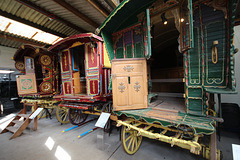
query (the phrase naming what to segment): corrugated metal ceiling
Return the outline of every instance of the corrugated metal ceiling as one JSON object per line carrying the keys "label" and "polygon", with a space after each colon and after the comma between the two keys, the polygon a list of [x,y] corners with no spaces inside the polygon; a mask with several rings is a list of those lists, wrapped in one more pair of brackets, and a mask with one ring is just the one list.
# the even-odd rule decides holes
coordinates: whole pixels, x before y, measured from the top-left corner
{"label": "corrugated metal ceiling", "polygon": [[[44,31],[64,38],[73,35],[81,33],[91,32],[95,32],[95,29],[101,25],[106,18],[109,13],[116,7],[117,0],[0,0],[0,15],[26,24]],[[1,41],[0,45],[16,47],[16,44],[12,43],[10,46],[9,38],[3,42],[4,35],[1,32]],[[22,44],[26,44],[28,40],[25,38]],[[9,35],[7,36],[13,36],[12,40],[16,38],[16,35]],[[240,20],[239,18],[240,14],[238,13],[238,19],[240,24]],[[21,37],[17,37],[19,41],[20,42]],[[36,40],[36,44],[39,45],[39,44]],[[9,42],[9,44],[5,43]]]}
{"label": "corrugated metal ceiling", "polygon": [[[95,32],[95,29],[104,21],[106,17],[114,8],[114,6],[110,6],[108,2],[113,0],[60,0],[0,0],[0,15],[32,26],[42,30],[56,35],[62,37],[66,37],[84,32]],[[9,39],[4,42],[2,38],[0,45],[16,47],[17,45],[6,44],[9,40]],[[71,6],[76,11],[71,10]],[[81,17],[82,14],[85,17]],[[66,5],[62,5],[65,3]]]}

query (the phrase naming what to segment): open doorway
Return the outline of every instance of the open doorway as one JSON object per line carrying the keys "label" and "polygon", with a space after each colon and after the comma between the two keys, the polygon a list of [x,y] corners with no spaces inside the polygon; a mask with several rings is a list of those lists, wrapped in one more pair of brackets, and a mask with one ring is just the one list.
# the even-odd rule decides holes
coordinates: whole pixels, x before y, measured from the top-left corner
{"label": "open doorway", "polygon": [[73,48],[71,48],[72,58],[73,65],[72,63],[73,69],[73,74],[74,90],[75,95],[83,94],[85,95],[87,93],[86,88],[86,81],[85,64],[85,45],[81,45]]}
{"label": "open doorway", "polygon": [[[149,91],[155,95],[157,95],[155,100],[156,104],[161,104],[161,108],[172,109],[176,109],[185,112],[184,95],[184,73],[183,58],[183,54],[179,50],[179,31],[176,26],[174,17],[172,11],[168,11],[165,13],[160,15],[156,15],[151,17],[152,28],[151,32],[152,38],[152,55],[148,63],[148,76],[152,86]],[[163,21],[167,21],[167,23],[165,25]],[[165,102],[168,105],[164,105]]]}

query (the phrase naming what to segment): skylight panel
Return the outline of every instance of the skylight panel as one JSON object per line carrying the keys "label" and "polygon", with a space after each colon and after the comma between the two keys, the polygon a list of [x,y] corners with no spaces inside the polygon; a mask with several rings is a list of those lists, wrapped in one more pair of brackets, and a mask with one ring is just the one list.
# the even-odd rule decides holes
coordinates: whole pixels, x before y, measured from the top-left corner
{"label": "skylight panel", "polygon": [[[2,16],[0,16],[0,30],[3,31],[7,32],[31,39],[49,44],[52,44],[62,39],[62,38],[49,33],[43,31],[38,29],[24,24],[10,19]],[[6,28],[6,31],[5,30]]]}

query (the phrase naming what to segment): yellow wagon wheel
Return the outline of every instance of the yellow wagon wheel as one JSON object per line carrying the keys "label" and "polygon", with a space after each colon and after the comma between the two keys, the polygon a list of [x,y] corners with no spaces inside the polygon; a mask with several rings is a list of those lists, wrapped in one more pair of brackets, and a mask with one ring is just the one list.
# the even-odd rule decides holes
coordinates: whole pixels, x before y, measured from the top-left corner
{"label": "yellow wagon wheel", "polygon": [[57,106],[56,116],[58,121],[63,124],[69,123],[68,114],[68,112],[69,108],[65,107],[61,107]]}
{"label": "yellow wagon wheel", "polygon": [[128,127],[124,126],[122,126],[121,135],[121,141],[123,148],[125,151],[127,153],[131,155],[135,154],[139,148],[141,144],[142,140],[142,136],[139,135],[138,137],[137,133],[139,133],[135,130],[131,129],[129,131]]}
{"label": "yellow wagon wheel", "polygon": [[[47,113],[45,109],[44,109],[39,113],[38,118],[46,118]],[[49,110],[48,111],[51,115],[52,113],[54,109],[55,108],[45,108]],[[34,112],[34,106],[32,106],[32,112]]]}

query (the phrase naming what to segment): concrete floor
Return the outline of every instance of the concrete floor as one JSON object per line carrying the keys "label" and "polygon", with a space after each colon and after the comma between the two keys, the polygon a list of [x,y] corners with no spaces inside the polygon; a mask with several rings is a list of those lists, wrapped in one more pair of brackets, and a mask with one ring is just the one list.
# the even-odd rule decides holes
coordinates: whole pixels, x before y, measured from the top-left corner
{"label": "concrete floor", "polygon": [[[73,126],[72,124],[61,125],[53,114],[53,119],[42,119],[38,121],[38,131],[32,131],[33,123],[31,123],[28,129],[26,129],[22,135],[10,141],[11,133],[5,133],[0,135],[0,160],[35,160],[33,159],[41,160],[86,160],[138,160],[174,160],[178,159],[191,160],[198,160],[203,158],[192,154],[187,150],[176,147],[171,148],[170,145],[154,140],[144,138],[141,146],[138,152],[133,155],[129,155],[125,153],[121,145],[121,141],[119,139],[119,131],[115,128],[110,136],[102,131],[100,128],[78,139],[78,135],[90,129],[95,128],[95,121],[89,123],[68,132],[62,133],[62,131]],[[240,144],[240,138],[238,133],[222,132],[221,142],[218,143],[219,149],[221,149],[223,153],[223,159],[228,160],[232,160],[232,152],[231,143]],[[9,116],[0,117],[0,131],[1,131],[13,114],[7,115]]]}

